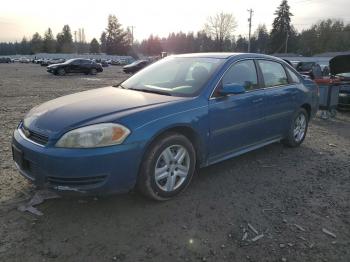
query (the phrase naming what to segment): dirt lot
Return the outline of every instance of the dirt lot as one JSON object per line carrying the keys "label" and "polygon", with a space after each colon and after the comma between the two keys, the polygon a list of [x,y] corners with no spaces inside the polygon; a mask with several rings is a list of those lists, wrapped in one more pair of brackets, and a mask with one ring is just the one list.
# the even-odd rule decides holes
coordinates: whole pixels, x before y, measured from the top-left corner
{"label": "dirt lot", "polygon": [[[44,68],[36,65],[2,64],[0,68],[0,221],[0,261],[338,261],[350,261],[350,114],[338,114],[336,119],[325,121],[317,118],[312,122],[305,143],[298,149],[288,149],[277,143],[234,159],[200,170],[187,191],[176,199],[168,202],[156,203],[145,199],[136,193],[102,198],[68,198],[49,200],[37,207],[44,215],[38,216],[18,211],[16,206],[34,193],[32,186],[17,173],[11,158],[10,143],[13,130],[27,111],[35,105],[59,96],[113,84],[125,77],[120,67],[110,67],[97,76],[80,75],[57,77],[46,73]],[[336,237],[324,233],[322,229],[330,230]]]}

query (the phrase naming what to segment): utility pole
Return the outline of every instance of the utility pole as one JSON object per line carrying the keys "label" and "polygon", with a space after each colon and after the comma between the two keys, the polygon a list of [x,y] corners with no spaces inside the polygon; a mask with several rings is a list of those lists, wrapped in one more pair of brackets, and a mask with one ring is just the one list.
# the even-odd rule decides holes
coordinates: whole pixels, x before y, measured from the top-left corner
{"label": "utility pole", "polygon": [[131,44],[133,47],[134,39],[134,30],[135,26],[129,26],[130,29],[131,27]]}
{"label": "utility pole", "polygon": [[248,53],[250,53],[251,49],[251,32],[252,20],[252,16],[254,11],[251,9],[246,10],[249,12],[249,16],[248,20],[249,24],[249,32],[248,47]]}
{"label": "utility pole", "polygon": [[288,30],[286,36],[285,49],[285,53],[289,52],[288,51],[288,44],[289,34]]}

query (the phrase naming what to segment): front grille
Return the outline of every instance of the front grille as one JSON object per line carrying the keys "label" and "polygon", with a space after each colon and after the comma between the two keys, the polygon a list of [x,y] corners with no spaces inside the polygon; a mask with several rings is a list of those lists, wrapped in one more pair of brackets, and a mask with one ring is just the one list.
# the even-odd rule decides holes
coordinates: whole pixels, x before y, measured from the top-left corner
{"label": "front grille", "polygon": [[47,181],[53,186],[85,186],[103,183],[105,180],[107,176],[105,175],[100,175],[102,176],[81,177],[57,177],[49,176],[47,177]]}
{"label": "front grille", "polygon": [[41,145],[46,145],[48,142],[48,137],[44,135],[34,132],[24,127],[23,123],[22,126],[20,128],[22,132],[26,137],[27,138],[32,141]]}

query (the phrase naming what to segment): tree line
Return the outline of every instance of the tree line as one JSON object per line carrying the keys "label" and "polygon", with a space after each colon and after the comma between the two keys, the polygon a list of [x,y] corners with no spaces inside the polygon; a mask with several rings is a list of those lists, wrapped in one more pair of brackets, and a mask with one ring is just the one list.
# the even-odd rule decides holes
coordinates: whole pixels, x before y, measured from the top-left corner
{"label": "tree line", "polygon": [[[129,28],[124,29],[115,15],[109,15],[106,30],[101,33],[100,39],[93,38],[90,43],[73,41],[70,25],[64,25],[63,30],[54,37],[52,30],[49,27],[42,37],[38,32],[34,34],[31,39],[23,38],[21,42],[7,43],[0,43],[0,55],[4,55],[46,53],[103,53],[115,55],[130,55],[135,56],[139,53],[146,55],[158,55],[164,51],[170,53],[211,52],[247,52],[249,40],[246,36],[241,35],[235,36],[235,31],[237,24],[233,14],[221,13],[208,18],[202,30],[196,33],[173,32],[166,37],[161,38],[155,35],[150,35],[148,39],[133,43],[133,36]],[[350,50],[350,24],[346,24],[341,20],[328,19],[322,20],[299,33],[291,23],[292,14],[287,0],[282,0],[281,4],[277,7],[271,30],[267,30],[266,24],[259,25],[250,40],[251,52],[271,54],[280,53],[296,53],[308,56],[324,52],[345,51]]]}

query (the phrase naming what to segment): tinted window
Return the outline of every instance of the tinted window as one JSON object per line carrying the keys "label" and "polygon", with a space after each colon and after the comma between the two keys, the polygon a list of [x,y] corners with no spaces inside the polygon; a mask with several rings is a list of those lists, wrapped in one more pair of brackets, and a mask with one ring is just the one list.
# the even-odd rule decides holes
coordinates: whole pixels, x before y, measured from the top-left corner
{"label": "tinted window", "polygon": [[300,80],[298,76],[291,70],[287,67],[286,68],[286,69],[289,75],[290,75],[291,81],[293,83],[300,83]]}
{"label": "tinted window", "polygon": [[245,61],[239,62],[235,64],[227,71],[222,80],[222,85],[231,84],[242,85],[247,89],[245,90],[250,90],[258,88],[258,83],[256,70],[255,63],[251,60],[247,60]]}
{"label": "tinted window", "polygon": [[260,60],[259,63],[263,76],[265,85],[265,87],[270,87],[284,85],[288,84],[288,79],[285,71],[283,66],[277,62],[267,61]]}
{"label": "tinted window", "polygon": [[70,64],[71,63],[73,65],[80,65],[81,64],[81,60],[71,60]]}

